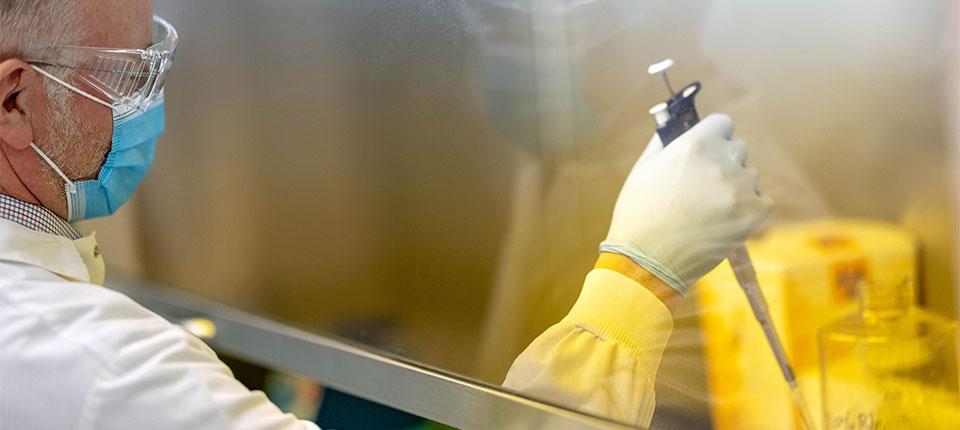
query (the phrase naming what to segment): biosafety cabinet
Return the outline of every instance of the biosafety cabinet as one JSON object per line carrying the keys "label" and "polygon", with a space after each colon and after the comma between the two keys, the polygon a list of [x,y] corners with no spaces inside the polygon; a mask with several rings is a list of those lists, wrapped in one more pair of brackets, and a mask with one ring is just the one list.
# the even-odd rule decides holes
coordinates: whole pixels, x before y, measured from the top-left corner
{"label": "biosafety cabinet", "polygon": [[[569,310],[604,238],[620,186],[656,128],[648,109],[666,97],[661,80],[647,74],[647,66],[667,57],[675,60],[669,76],[678,85],[700,81],[699,112],[725,112],[735,120],[735,135],[749,143],[750,163],[759,169],[762,189],[777,202],[776,212],[749,245],[763,254],[761,275],[789,353],[817,375],[817,332],[856,303],[857,284],[892,276],[910,280],[917,306],[953,321],[957,319],[958,85],[958,9],[952,1],[545,1],[354,1],[156,0],[155,11],[177,27],[182,40],[166,90],[167,126],[154,166],[137,198],[116,217],[82,226],[97,230],[112,273],[108,285],[126,291],[146,306],[202,335],[217,351],[287,379],[267,379],[291,396],[335,390],[456,428],[615,428],[627,425],[500,387],[508,367],[527,344]],[[722,265],[674,313],[674,331],[660,364],[653,428],[786,428],[798,425],[789,411],[776,417],[758,416],[755,409],[776,410],[783,380],[737,378],[747,362],[759,369],[775,366],[768,348],[731,349],[750,343],[750,317],[735,327],[722,326],[746,303],[735,288],[724,293]],[[750,385],[769,390],[772,396],[747,403]],[[894,244],[877,239],[891,230],[907,238]],[[799,269],[800,261],[815,261],[824,269]],[[864,233],[863,225],[881,226],[881,233]],[[811,321],[797,322],[797,305]],[[822,223],[842,226],[823,235]]]}

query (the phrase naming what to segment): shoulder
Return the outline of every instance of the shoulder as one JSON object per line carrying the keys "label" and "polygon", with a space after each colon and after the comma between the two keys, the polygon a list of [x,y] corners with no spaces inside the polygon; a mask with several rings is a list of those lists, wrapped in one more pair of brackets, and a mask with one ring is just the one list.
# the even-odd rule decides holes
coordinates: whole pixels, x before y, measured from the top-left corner
{"label": "shoulder", "polygon": [[0,429],[9,418],[38,428],[57,427],[71,423],[92,422],[100,414],[89,415],[97,399],[93,394],[109,388],[133,384],[148,390],[166,383],[162,378],[170,375],[148,375],[157,360],[171,360],[173,356],[189,361],[211,363],[222,372],[229,372],[202,342],[120,293],[95,285],[67,281],[44,269],[25,264],[0,261],[0,373],[3,377],[3,386],[17,393],[17,397],[3,396],[0,389],[0,409],[17,412],[0,415]]}
{"label": "shoulder", "polygon": [[[225,428],[288,429],[315,428],[278,409],[260,392],[251,392],[234,378],[230,370],[202,341],[119,293],[99,286],[66,281],[48,272],[26,266],[15,267],[0,261],[0,365],[3,371],[14,370],[23,375],[16,386],[36,391],[40,395],[51,396],[46,403],[37,402],[38,397],[17,396],[24,401],[15,409],[22,409],[28,421],[43,413],[40,405],[60,401],[70,413],[54,420],[58,423],[80,423],[78,428],[103,430],[118,429],[166,429],[170,428],[215,429]],[[29,351],[18,349],[18,343],[30,345]],[[54,428],[58,425],[39,425],[35,428]],[[6,405],[0,394],[0,408]]]}
{"label": "shoulder", "polygon": [[0,262],[0,299],[6,308],[14,312],[22,318],[31,318],[42,324],[37,334],[55,338],[61,341],[80,344],[102,361],[107,362],[128,347],[130,342],[161,333],[170,332],[186,338],[187,334],[161,317],[143,307],[121,293],[96,285],[68,281],[41,268],[17,263]]}
{"label": "shoulder", "polygon": [[[0,338],[6,345],[0,345],[0,364],[4,371],[18,369],[44,375],[43,379],[58,390],[73,393],[68,396],[53,396],[48,401],[61,402],[75,418],[65,421],[80,423],[80,428],[140,428],[229,428],[222,410],[212,406],[211,395],[218,384],[230,385],[234,380],[230,371],[202,341],[118,292],[95,285],[67,281],[43,269],[0,261]],[[37,368],[31,361],[50,364],[43,369]],[[28,386],[31,379],[25,377],[21,385]],[[17,344],[28,347],[21,350],[11,346]]]}

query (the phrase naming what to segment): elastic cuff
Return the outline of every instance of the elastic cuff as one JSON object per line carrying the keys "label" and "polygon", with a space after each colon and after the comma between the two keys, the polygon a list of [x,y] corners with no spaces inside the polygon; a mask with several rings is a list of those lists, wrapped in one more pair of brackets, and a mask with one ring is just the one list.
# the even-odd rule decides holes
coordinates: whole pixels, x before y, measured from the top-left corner
{"label": "elastic cuff", "polygon": [[641,251],[637,251],[632,247],[622,243],[608,239],[602,242],[599,247],[599,252],[613,253],[622,255],[630,258],[633,262],[647,270],[677,292],[681,296],[685,296],[690,287],[679,278],[656,261],[648,257]]}
{"label": "elastic cuff", "polygon": [[594,269],[587,275],[581,294],[570,312],[564,320],[574,324],[602,338],[616,341],[621,343],[641,357],[660,357],[649,353],[662,351],[672,331],[672,316],[666,305],[649,290],[629,277],[608,269]]}

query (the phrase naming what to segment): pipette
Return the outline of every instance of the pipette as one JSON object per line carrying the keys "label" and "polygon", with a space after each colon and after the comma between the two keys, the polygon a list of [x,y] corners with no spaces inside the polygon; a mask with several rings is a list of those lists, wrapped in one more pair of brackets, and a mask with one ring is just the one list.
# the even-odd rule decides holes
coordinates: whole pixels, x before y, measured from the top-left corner
{"label": "pipette", "polygon": [[[793,402],[807,429],[815,430],[814,422],[797,383],[795,375],[784,348],[770,318],[767,303],[759,286],[751,259],[745,247],[740,246],[728,258],[738,282],[745,294],[756,318],[762,328],[783,375],[790,389]],[[693,100],[701,88],[700,82],[694,82],[686,86],[678,92],[674,92],[666,72],[674,64],[670,58],[649,66],[648,71],[649,75],[661,75],[670,95],[669,99],[652,107],[649,112],[654,116],[657,126],[656,132],[665,146],[694,126],[700,120]]]}

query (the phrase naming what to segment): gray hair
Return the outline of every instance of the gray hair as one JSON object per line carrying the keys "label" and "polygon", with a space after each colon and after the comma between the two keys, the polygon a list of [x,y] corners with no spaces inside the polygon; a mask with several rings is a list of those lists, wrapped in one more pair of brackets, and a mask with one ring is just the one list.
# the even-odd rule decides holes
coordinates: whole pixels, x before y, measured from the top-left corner
{"label": "gray hair", "polygon": [[[78,44],[82,36],[78,21],[77,2],[62,0],[0,0],[0,61],[8,58],[28,56],[31,49],[37,48]],[[62,87],[46,79],[44,85],[52,101],[57,105],[64,106],[69,93]],[[64,70],[48,70],[52,73],[63,74]]]}
{"label": "gray hair", "polygon": [[78,4],[72,1],[58,0],[0,0],[0,60],[16,56],[27,55],[32,48],[77,44],[82,36],[78,22]]}
{"label": "gray hair", "polygon": [[[31,49],[79,44],[83,39],[84,33],[79,25],[79,2],[64,0],[0,0],[0,61],[10,58],[29,57]],[[45,91],[51,104],[51,118],[54,125],[50,131],[56,144],[48,149],[48,155],[55,160],[60,159],[65,152],[75,150],[80,143],[77,138],[83,131],[83,127],[74,116],[69,101],[71,94],[70,90],[47,78],[43,78]],[[62,67],[45,66],[46,71],[63,77],[69,70]],[[70,166],[63,166],[64,170],[72,170]]]}

